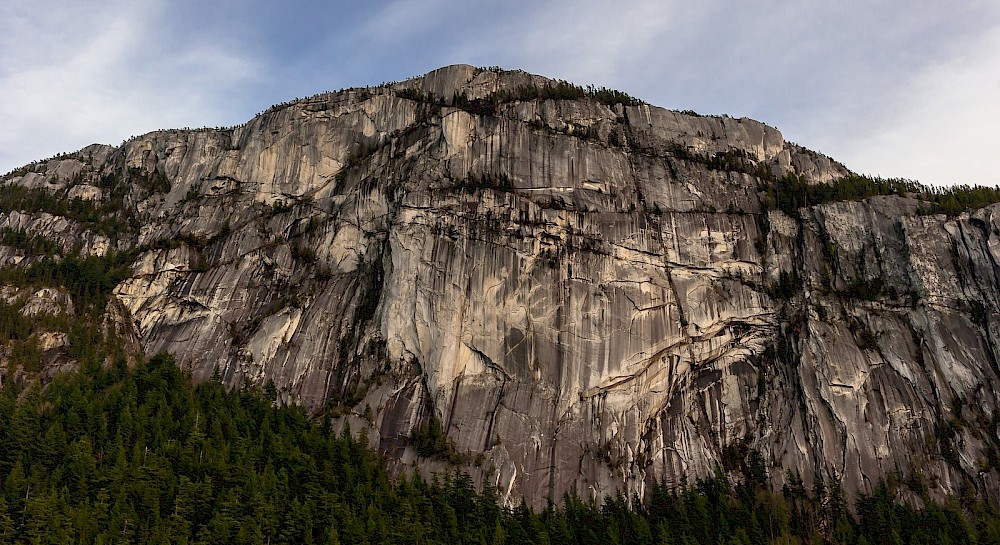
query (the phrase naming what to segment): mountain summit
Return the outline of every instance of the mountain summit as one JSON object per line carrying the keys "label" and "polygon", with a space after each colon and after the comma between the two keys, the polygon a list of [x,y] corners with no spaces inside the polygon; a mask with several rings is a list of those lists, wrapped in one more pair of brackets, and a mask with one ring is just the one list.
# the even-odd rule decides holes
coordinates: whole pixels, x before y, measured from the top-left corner
{"label": "mountain summit", "polygon": [[230,386],[268,387],[281,403],[299,403],[367,436],[398,472],[413,467],[430,472],[455,466],[498,488],[504,501],[539,505],[568,491],[599,498],[616,490],[642,495],[654,480],[670,484],[722,471],[739,478],[840,482],[846,492],[866,491],[891,474],[913,479],[936,495],[974,489],[994,495],[1000,488],[998,377],[1000,281],[1000,207],[966,199],[958,210],[913,183],[861,178],[829,158],[785,141],[777,130],[757,121],[666,110],[612,90],[581,87],[525,73],[456,65],[399,83],[327,93],[273,107],[237,128],[155,131],[114,147],[97,145],[23,168],[4,177],[0,219],[3,310],[19,325],[3,337],[2,380],[23,381],[75,366],[92,340],[109,339],[103,358],[169,352],[199,380],[215,376]]}

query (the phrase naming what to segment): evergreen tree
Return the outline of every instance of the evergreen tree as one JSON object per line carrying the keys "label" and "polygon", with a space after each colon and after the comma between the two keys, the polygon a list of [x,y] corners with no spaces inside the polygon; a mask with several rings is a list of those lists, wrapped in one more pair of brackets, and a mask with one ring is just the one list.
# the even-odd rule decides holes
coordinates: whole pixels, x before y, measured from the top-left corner
{"label": "evergreen tree", "polygon": [[0,545],[10,545],[14,543],[15,533],[14,523],[9,513],[7,504],[3,497],[0,497]]}
{"label": "evergreen tree", "polygon": [[446,543],[450,545],[504,543],[580,544],[725,543],[998,543],[1000,528],[995,505],[954,499],[917,510],[896,501],[892,487],[884,485],[857,499],[853,517],[837,480],[819,480],[807,491],[798,475],[788,474],[782,495],[769,492],[751,450],[737,450],[712,477],[672,488],[653,483],[644,502],[618,494],[597,503],[572,493],[536,512],[523,505],[510,509],[499,506],[497,490],[489,486],[477,494],[471,476],[461,473],[442,474],[427,483],[418,475],[391,479],[365,440],[331,433],[329,422],[311,419],[300,407],[274,406],[266,393],[247,388],[229,392],[214,380],[194,387],[168,356],[157,356],[129,370],[121,360],[107,367],[95,362],[74,373],[58,376],[45,390],[0,394],[0,483],[0,545],[7,543]]}

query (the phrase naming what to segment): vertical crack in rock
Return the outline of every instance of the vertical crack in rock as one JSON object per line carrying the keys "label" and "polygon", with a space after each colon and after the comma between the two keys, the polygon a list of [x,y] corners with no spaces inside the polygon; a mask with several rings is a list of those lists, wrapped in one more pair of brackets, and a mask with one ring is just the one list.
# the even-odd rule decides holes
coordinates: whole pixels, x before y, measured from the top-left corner
{"label": "vertical crack in rock", "polygon": [[[570,491],[596,498],[619,491],[641,495],[652,480],[672,484],[712,475],[725,447],[744,441],[763,456],[776,488],[789,470],[810,487],[816,475],[840,480],[846,495],[867,490],[890,471],[920,470],[932,480],[935,498],[958,491],[964,480],[986,492],[1000,490],[1000,470],[986,462],[998,419],[997,309],[1000,304],[1000,249],[997,204],[958,216],[932,215],[911,195],[884,195],[791,209],[778,198],[783,182],[829,183],[852,173],[829,158],[785,141],[778,131],[757,121],[671,111],[627,99],[608,105],[595,96],[553,97],[554,81],[531,74],[451,66],[396,84],[319,95],[280,105],[231,130],[156,131],[116,147],[96,146],[21,169],[5,178],[5,185],[95,205],[95,215],[11,207],[0,215],[0,227],[47,238],[65,254],[78,247],[81,257],[128,251],[135,258],[113,292],[147,354],[168,350],[200,380],[220,368],[228,385],[274,383],[278,396],[365,432],[400,472],[414,468],[427,474],[456,462],[479,483],[493,482],[506,503],[539,506]],[[453,459],[419,456],[411,433],[430,418],[439,418]],[[0,245],[0,261],[12,268],[33,260],[17,248]],[[113,237],[98,215],[127,226]]]}

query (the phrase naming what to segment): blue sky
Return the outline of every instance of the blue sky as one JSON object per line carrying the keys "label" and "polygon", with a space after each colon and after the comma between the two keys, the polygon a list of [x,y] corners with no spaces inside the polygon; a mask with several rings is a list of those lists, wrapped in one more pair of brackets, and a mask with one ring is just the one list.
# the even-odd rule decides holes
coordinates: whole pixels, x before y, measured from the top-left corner
{"label": "blue sky", "polygon": [[113,0],[92,1],[6,0],[0,6],[0,172],[95,142],[117,144],[131,136],[161,128],[229,125],[243,122],[274,103],[327,90],[399,80],[453,63],[516,68],[577,83],[613,87],[663,107],[754,118],[778,127],[786,138],[831,156],[858,172],[938,183],[1000,183],[994,163],[1000,123],[1000,1],[776,1],[740,2],[670,0],[454,2],[440,0],[316,2]]}

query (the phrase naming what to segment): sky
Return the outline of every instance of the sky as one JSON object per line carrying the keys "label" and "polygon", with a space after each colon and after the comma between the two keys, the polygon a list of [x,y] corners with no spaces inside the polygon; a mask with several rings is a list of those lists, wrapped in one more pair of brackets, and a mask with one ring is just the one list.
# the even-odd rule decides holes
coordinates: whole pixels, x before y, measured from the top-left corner
{"label": "sky", "polygon": [[4,0],[0,6],[0,172],[96,142],[113,144],[156,129],[232,125],[244,122],[273,104],[329,90],[401,80],[456,63],[519,69],[580,84],[615,88],[660,107],[756,119],[778,128],[787,139],[832,157],[858,173],[911,179],[935,185],[1000,183],[993,160],[1000,142],[1000,3],[995,0],[824,1],[614,0],[400,1],[130,0]]}

